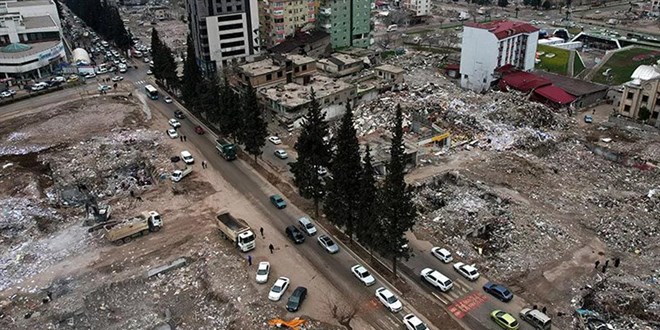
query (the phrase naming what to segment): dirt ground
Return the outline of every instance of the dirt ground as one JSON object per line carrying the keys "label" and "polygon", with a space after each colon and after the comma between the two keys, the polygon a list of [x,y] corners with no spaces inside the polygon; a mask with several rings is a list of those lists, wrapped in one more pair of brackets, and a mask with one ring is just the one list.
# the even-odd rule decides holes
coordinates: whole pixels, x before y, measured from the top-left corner
{"label": "dirt ground", "polygon": [[[35,109],[24,116],[10,119],[0,125],[0,200],[2,211],[0,218],[0,327],[4,329],[150,329],[165,326],[188,329],[265,329],[269,319],[276,317],[287,319],[299,316],[309,320],[309,328],[336,329],[337,323],[327,310],[343,298],[325,279],[318,278],[306,286],[312,291],[326,293],[323,297],[311,295],[305,304],[304,315],[287,313],[283,302],[273,303],[265,299],[271,284],[257,285],[253,280],[256,265],[248,267],[245,254],[240,254],[227,242],[221,239],[212,220],[220,208],[234,209],[237,216],[266,223],[265,218],[213,170],[203,170],[197,164],[194,172],[175,186],[166,175],[180,164],[171,163],[169,156],[178,153],[185,143],[165,137],[166,119],[157,114],[149,122],[137,101],[108,96],[63,104],[47,109]],[[103,236],[103,230],[87,232],[85,202],[91,198],[80,191],[81,184],[87,187],[100,205],[112,205],[111,219],[124,219],[146,210],[157,210],[164,218],[164,229],[120,246],[109,243]],[[289,276],[294,284],[304,282],[316,276],[303,259],[286,249],[284,238],[268,237],[268,233],[277,230],[264,225],[268,241],[280,248],[273,256],[268,253],[266,241],[259,237],[256,250],[251,252],[254,264],[266,258],[274,265],[271,279],[283,275]],[[146,271],[181,257],[187,259],[184,267],[147,279]],[[284,269],[300,269],[296,274],[286,274]],[[189,144],[187,148],[195,155],[200,153]]]}

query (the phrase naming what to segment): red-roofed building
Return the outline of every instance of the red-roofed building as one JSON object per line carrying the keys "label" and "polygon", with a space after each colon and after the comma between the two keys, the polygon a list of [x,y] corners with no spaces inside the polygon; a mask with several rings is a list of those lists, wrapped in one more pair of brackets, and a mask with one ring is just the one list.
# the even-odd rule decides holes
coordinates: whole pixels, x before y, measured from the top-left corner
{"label": "red-roofed building", "polygon": [[538,88],[552,84],[551,80],[526,72],[516,72],[505,75],[501,80],[501,85],[502,83],[506,86],[527,93]]}
{"label": "red-roofed building", "polygon": [[548,85],[535,89],[533,93],[533,98],[541,102],[548,104],[552,106],[559,107],[569,104],[576,100],[576,97],[571,95],[565,91],[561,88],[553,85]]}
{"label": "red-roofed building", "polygon": [[539,29],[527,23],[507,21],[496,21],[485,23],[466,23],[463,33],[460,68],[461,78],[461,87],[480,92],[489,89],[493,81],[497,79],[494,74],[497,68],[510,66],[522,71],[531,71],[534,67],[534,63]]}

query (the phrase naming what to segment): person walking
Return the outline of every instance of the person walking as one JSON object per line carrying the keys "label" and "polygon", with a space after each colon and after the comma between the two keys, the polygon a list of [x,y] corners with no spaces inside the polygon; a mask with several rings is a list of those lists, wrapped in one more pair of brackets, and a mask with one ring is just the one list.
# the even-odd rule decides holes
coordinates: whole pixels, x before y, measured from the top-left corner
{"label": "person walking", "polygon": [[595,268],[597,269],[600,263],[599,259],[598,261],[597,259],[595,262]]}
{"label": "person walking", "polygon": [[183,142],[183,136],[181,135],[182,136],[178,136],[180,137],[180,141]]}
{"label": "person walking", "polygon": [[542,313],[546,314],[547,308],[544,306],[542,309]]}
{"label": "person walking", "polygon": [[187,138],[184,134],[183,138],[184,142],[187,142]]}
{"label": "person walking", "polygon": [[608,267],[609,265],[609,259],[605,261],[605,267]]}
{"label": "person walking", "polygon": [[265,238],[264,234],[264,230],[262,226],[260,229],[260,233],[263,239],[264,238]]}
{"label": "person walking", "polygon": [[617,268],[619,267],[620,263],[620,259],[618,256],[616,259],[615,257],[614,263],[614,267]]}
{"label": "person walking", "polygon": [[273,254],[274,246],[273,247],[272,242],[269,246],[270,253]]}
{"label": "person walking", "polygon": [[247,261],[248,259],[248,265],[251,266],[252,264],[252,259],[251,255],[248,255]]}

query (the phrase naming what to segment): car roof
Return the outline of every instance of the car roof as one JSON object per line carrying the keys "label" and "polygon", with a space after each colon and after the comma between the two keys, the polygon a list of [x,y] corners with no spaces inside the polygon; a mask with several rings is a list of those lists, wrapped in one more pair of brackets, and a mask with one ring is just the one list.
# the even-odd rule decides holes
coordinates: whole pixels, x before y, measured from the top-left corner
{"label": "car roof", "polygon": [[186,150],[185,150],[181,152],[182,155],[186,155],[187,156],[192,154],[188,151]]}
{"label": "car roof", "polygon": [[299,222],[303,224],[307,224],[312,222],[306,217],[302,217],[298,219]]}
{"label": "car roof", "polygon": [[261,262],[260,262],[258,267],[261,268],[263,266],[268,266],[270,265],[269,262],[265,261]]}
{"label": "car roof", "polygon": [[465,270],[469,272],[473,271],[477,271],[478,270],[474,267],[470,265],[465,265],[465,264],[461,266],[465,269]]}
{"label": "car roof", "polygon": [[286,282],[288,282],[288,278],[284,277],[279,277],[275,283],[275,285],[282,285]]}
{"label": "car roof", "polygon": [[405,318],[410,321],[411,324],[416,327],[417,326],[422,324],[423,322],[416,316],[412,314],[410,314],[405,317]]}
{"label": "car roof", "polygon": [[501,312],[504,313],[499,316],[507,322],[507,323],[511,323],[516,321],[516,319],[510,314],[506,312]]}
{"label": "car roof", "polygon": [[294,291],[292,295],[298,295],[302,293],[307,291],[308,290],[304,287],[300,286],[298,287],[294,290]]}
{"label": "car roof", "polygon": [[377,291],[382,294],[386,297],[394,296],[393,293],[386,288],[383,287],[378,290]]}
{"label": "car roof", "polygon": [[293,225],[289,225],[291,226],[287,226],[286,230],[287,228],[287,230],[294,231],[294,230],[297,231],[297,228]]}
{"label": "car roof", "polygon": [[363,266],[358,264],[358,265],[353,266],[353,268],[357,271],[361,273],[367,271],[369,271]]}

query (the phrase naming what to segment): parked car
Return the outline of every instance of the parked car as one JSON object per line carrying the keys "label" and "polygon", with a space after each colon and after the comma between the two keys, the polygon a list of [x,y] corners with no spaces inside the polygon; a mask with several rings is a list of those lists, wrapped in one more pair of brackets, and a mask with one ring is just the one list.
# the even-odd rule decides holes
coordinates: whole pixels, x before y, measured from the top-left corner
{"label": "parked car", "polygon": [[274,144],[277,145],[281,144],[282,142],[280,138],[276,136],[270,136],[269,138],[268,136],[268,141],[269,141]]}
{"label": "parked car", "polygon": [[58,82],[63,83],[67,80],[62,76],[56,76],[52,78],[51,77],[51,81],[54,81]]}
{"label": "parked car", "polygon": [[285,277],[279,277],[274,284],[271,289],[268,295],[269,300],[275,301],[279,301],[282,296],[287,289],[289,285],[290,281],[289,278]]}
{"label": "parked car", "polygon": [[198,125],[197,127],[196,125],[194,129],[197,134],[201,135],[205,134],[205,130],[200,126]]}
{"label": "parked car", "polygon": [[306,233],[310,236],[314,236],[317,232],[316,228],[309,218],[305,217],[298,218],[298,222],[302,231]]}
{"label": "parked car", "polygon": [[510,302],[513,298],[513,294],[504,286],[500,284],[496,284],[491,282],[487,282],[483,287],[484,291],[490,294],[500,300],[504,302]]}
{"label": "parked car", "polygon": [[145,73],[148,75],[152,75],[153,74],[152,70],[149,70]]}
{"label": "parked car", "polygon": [[454,260],[451,253],[447,250],[443,248],[437,247],[433,247],[431,250],[431,254],[440,260],[444,263],[448,263]]}
{"label": "parked car", "polygon": [[172,118],[173,119],[169,119],[168,123],[170,123],[168,124],[174,128],[178,128],[182,126],[181,125],[180,122],[176,119]]}
{"label": "parked car", "polygon": [[317,173],[319,176],[323,176],[327,174],[328,172],[326,168],[322,166],[318,166],[317,169]]}
{"label": "parked car", "polygon": [[373,285],[375,283],[375,279],[374,278],[364,266],[357,264],[351,267],[351,269],[352,273],[364,284],[367,286]]}
{"label": "parked car", "polygon": [[85,78],[88,79],[94,78],[96,77],[96,73],[92,72],[88,72],[90,73],[85,74]]}
{"label": "parked car", "polygon": [[418,317],[413,314],[409,314],[403,317],[403,322],[406,326],[406,330],[428,330],[428,328]]}
{"label": "parked car", "polygon": [[171,97],[170,96],[166,96],[164,99],[164,102],[169,104],[170,103],[174,102],[173,101]]}
{"label": "parked car", "polygon": [[453,286],[453,282],[447,277],[438,271],[430,268],[426,268],[421,271],[420,275],[423,280],[444,292],[450,290]]}
{"label": "parked car", "polygon": [[174,116],[179,119],[184,119],[186,118],[185,114],[181,111],[180,110],[176,110],[174,113]]}
{"label": "parked car", "polygon": [[184,162],[184,163],[189,165],[194,164],[194,159],[192,155],[189,151],[185,150],[181,152],[181,158]]}
{"label": "parked car", "polygon": [[591,123],[593,122],[593,118],[592,115],[585,115],[584,118],[584,122],[587,123]]}
{"label": "parked car", "polygon": [[402,304],[396,296],[390,291],[384,287],[381,287],[376,290],[376,296],[381,303],[392,312],[395,313],[402,310],[403,307]]}
{"label": "parked car", "polygon": [[337,244],[328,236],[324,234],[321,234],[317,239],[318,243],[328,252],[332,254],[339,252],[339,248]]}
{"label": "parked car", "polygon": [[460,274],[467,279],[471,281],[474,281],[478,279],[480,275],[474,265],[467,265],[462,262],[458,262],[453,265],[454,269]]}
{"label": "parked car", "polygon": [[270,263],[266,261],[259,263],[258,268],[256,274],[256,282],[261,284],[262,283],[266,283],[268,280],[269,275],[270,271]]}
{"label": "parked car", "polygon": [[519,327],[519,322],[510,314],[506,312],[499,310],[494,310],[490,315],[492,320],[498,325],[502,328],[508,330],[517,330]]}
{"label": "parked car", "polygon": [[178,133],[177,133],[176,129],[172,128],[167,130],[167,135],[171,138],[173,139],[178,137]]}
{"label": "parked car", "polygon": [[281,149],[278,149],[274,151],[274,155],[278,158],[282,159],[286,159],[288,158],[288,154],[285,150]]}
{"label": "parked car", "polygon": [[123,80],[124,78],[121,76],[115,76],[110,79],[114,82],[118,82]]}
{"label": "parked car", "polygon": [[305,241],[305,237],[295,226],[291,225],[287,227],[286,226],[285,232],[287,236],[290,239],[296,244],[301,244]]}
{"label": "parked car", "polygon": [[108,91],[112,89],[112,87],[108,85],[99,85],[97,89],[99,90],[97,91]]}
{"label": "parked car", "polygon": [[144,63],[150,63],[150,59],[146,57],[143,58]]}
{"label": "parked car", "polygon": [[12,96],[12,94],[7,91],[4,91],[0,93],[0,98],[7,98]]}
{"label": "parked car", "polygon": [[305,287],[297,287],[289,298],[288,303],[287,301],[286,309],[290,312],[297,312],[305,299],[306,298],[307,290]]}
{"label": "parked car", "polygon": [[270,198],[271,203],[279,209],[282,209],[286,207],[286,203],[280,195],[276,194],[275,195],[271,195]]}

